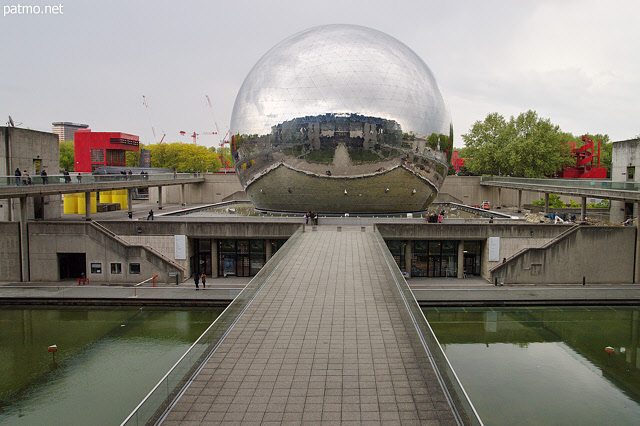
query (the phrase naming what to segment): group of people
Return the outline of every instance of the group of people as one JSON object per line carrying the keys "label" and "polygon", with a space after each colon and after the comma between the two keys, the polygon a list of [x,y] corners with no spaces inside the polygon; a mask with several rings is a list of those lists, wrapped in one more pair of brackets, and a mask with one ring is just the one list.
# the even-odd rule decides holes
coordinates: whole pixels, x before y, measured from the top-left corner
{"label": "group of people", "polygon": [[442,223],[445,213],[444,209],[442,210],[441,210],[439,214],[434,212],[427,216],[427,222],[430,223]]}
{"label": "group of people", "polygon": [[317,213],[309,211],[305,215],[305,224],[308,225],[310,221],[311,223],[311,225],[318,225],[318,217]]}
{"label": "group of people", "polygon": [[201,282],[204,290],[205,287],[206,289],[206,275],[207,274],[203,273],[200,275],[197,273],[195,273],[194,276],[194,281],[196,289],[197,290],[199,290],[199,282]]}
{"label": "group of people", "polygon": [[[24,185],[33,185],[33,180],[29,174],[25,169],[22,173],[19,168],[16,168],[15,173],[14,171],[15,181],[17,186]],[[48,176],[46,172],[43,167],[40,174],[42,180],[42,184],[48,184]]]}

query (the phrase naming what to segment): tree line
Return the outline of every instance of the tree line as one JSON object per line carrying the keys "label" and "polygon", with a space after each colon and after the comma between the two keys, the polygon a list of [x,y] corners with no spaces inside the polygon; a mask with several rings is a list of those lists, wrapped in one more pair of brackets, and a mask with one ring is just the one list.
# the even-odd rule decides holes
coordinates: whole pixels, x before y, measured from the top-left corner
{"label": "tree line", "polygon": [[[167,168],[174,169],[178,172],[217,172],[221,167],[221,159],[231,164],[231,159],[229,148],[210,148],[186,143],[177,142],[162,144],[153,144],[139,147],[150,151],[151,159],[151,167],[158,168]],[[60,170],[74,171],[74,141],[60,141]],[[126,167],[139,167],[140,151],[126,151]]]}
{"label": "tree line", "polygon": [[[515,117],[511,116],[508,121],[499,113],[491,113],[482,121],[476,121],[467,134],[461,135],[466,147],[459,150],[459,156],[466,159],[464,169],[460,173],[478,175],[487,174],[534,178],[551,177],[565,167],[575,164],[575,158],[571,152],[570,142],[574,142],[576,148],[583,146],[582,135],[576,136],[570,133],[562,132],[559,126],[553,123],[548,119],[539,117],[536,111],[530,110]],[[597,140],[602,141],[601,159],[601,167],[607,168],[610,175],[612,145],[607,134],[586,134],[596,145],[597,154]]]}

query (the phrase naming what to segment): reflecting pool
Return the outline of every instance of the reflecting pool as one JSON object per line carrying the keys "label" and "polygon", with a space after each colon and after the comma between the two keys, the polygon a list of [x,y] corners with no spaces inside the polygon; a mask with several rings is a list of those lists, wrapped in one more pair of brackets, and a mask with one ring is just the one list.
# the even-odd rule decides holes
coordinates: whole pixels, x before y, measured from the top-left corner
{"label": "reflecting pool", "polygon": [[[118,424],[122,421],[221,312],[223,308],[190,308],[112,307],[60,307],[56,308],[12,307],[3,306],[0,312],[0,424],[60,424],[71,425],[100,424],[109,425]],[[53,354],[48,352],[49,345],[57,345],[54,362]]]}
{"label": "reflecting pool", "polygon": [[485,424],[640,424],[640,355],[638,345],[640,312],[638,307],[538,307],[534,308],[425,308],[424,313],[481,418]]}

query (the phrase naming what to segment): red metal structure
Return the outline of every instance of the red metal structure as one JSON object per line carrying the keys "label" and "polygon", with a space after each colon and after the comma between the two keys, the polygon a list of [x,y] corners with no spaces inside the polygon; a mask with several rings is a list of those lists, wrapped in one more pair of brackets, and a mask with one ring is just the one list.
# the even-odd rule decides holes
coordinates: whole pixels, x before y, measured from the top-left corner
{"label": "red metal structure", "polygon": [[[605,179],[607,176],[607,169],[600,167],[601,145],[601,141],[597,141],[598,147],[596,156],[595,152],[595,144],[589,137],[583,136],[584,145],[575,149],[575,143],[571,142],[569,144],[576,159],[576,166],[568,167],[558,173],[558,177],[565,178]],[[593,163],[597,158],[597,163]]]}
{"label": "red metal structure", "polygon": [[118,132],[93,132],[89,129],[81,129],[76,132],[74,140],[75,172],[91,172],[97,168],[103,166],[115,166],[126,167],[126,151],[139,151],[139,136]]}
{"label": "red metal structure", "polygon": [[457,174],[460,170],[463,165],[464,167],[465,159],[458,156],[458,150],[454,150],[452,154],[452,165],[456,173]]}

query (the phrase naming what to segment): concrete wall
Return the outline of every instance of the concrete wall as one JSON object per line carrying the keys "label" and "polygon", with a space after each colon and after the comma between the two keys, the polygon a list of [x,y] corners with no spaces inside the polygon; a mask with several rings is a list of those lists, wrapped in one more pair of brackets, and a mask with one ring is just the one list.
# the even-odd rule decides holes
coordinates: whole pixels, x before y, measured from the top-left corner
{"label": "concrete wall", "polygon": [[[237,192],[245,193],[235,173],[222,174],[214,173],[204,174],[205,180],[204,184],[192,185],[185,185],[184,202],[187,204],[207,204],[220,202]],[[163,187],[163,203],[172,204],[180,204],[180,196],[181,186],[177,186]],[[158,191],[154,188],[150,188],[149,193],[149,201],[153,203],[158,203]],[[248,200],[245,194],[243,199]]]}
{"label": "concrete wall", "polygon": [[[492,209],[498,205],[499,197],[502,206],[513,207],[518,205],[518,191],[511,189],[501,189],[500,198],[498,192],[498,188],[485,186],[480,185],[480,176],[448,176],[441,188],[438,196],[436,197],[435,202],[460,202],[464,204],[471,205],[479,204],[484,200],[489,200]],[[523,191],[522,196],[522,205],[529,204],[544,197],[543,193]],[[569,203],[571,197],[561,196],[561,198],[564,202]]]}
{"label": "concrete wall", "polygon": [[[181,273],[180,270],[143,247],[125,245],[87,222],[30,222],[29,227],[29,248],[31,281],[59,281],[58,253],[86,253],[86,268],[88,280],[98,283],[137,283],[158,274],[160,282],[176,282],[169,277],[169,273]],[[122,263],[122,274],[111,274],[110,263]],[[90,266],[92,262],[102,264],[102,274],[91,274]],[[140,263],[140,274],[129,274],[129,263]]]}
{"label": "concrete wall", "polygon": [[490,237],[551,240],[569,228],[571,225],[538,224],[520,223],[500,224],[496,223],[492,224],[413,224],[409,225],[401,224],[378,224],[377,228],[384,238],[405,239],[473,240],[483,240]]}
{"label": "concrete wall", "polygon": [[505,264],[494,269],[491,276],[492,283],[497,276],[500,282],[503,276],[505,284],[581,284],[584,276],[587,284],[610,283],[632,283],[634,278],[634,265],[636,228],[632,227],[581,227],[545,247],[527,250]]}
{"label": "concrete wall", "polygon": [[[630,140],[613,142],[612,147],[612,161],[611,180],[615,182],[640,182],[640,139]],[[610,217],[612,222],[622,222],[625,220],[624,201],[612,201]],[[635,167],[635,174],[632,180],[627,174],[627,166]],[[636,208],[634,205],[634,215],[639,214],[635,210]]]}
{"label": "concrete wall", "polygon": [[19,233],[19,222],[0,222],[0,246],[2,249],[0,259],[0,280],[8,282],[19,282],[21,279],[20,242]]}
{"label": "concrete wall", "polygon": [[[99,223],[121,237],[130,236],[165,236],[184,235],[188,237],[207,238],[288,238],[304,223],[300,220],[287,222],[267,222],[263,220],[252,222],[248,221],[238,222],[226,222],[225,218],[221,218],[216,221],[211,218],[205,218],[206,221],[198,222],[164,221],[160,220],[148,221],[108,221]],[[175,219],[184,220],[179,217]]]}
{"label": "concrete wall", "polygon": [[[0,176],[13,176],[15,169],[19,168],[22,172],[26,171],[32,176],[36,176],[35,165],[38,160],[49,175],[59,174],[59,140],[56,134],[12,127],[0,127],[0,167]],[[0,220],[8,220],[19,217],[19,200],[0,200]],[[44,197],[44,219],[59,218],[61,214],[60,207],[60,195]],[[28,198],[27,217],[30,219],[34,218],[34,198]],[[11,207],[13,212],[9,213]]]}
{"label": "concrete wall", "polygon": [[489,245],[485,243],[482,247],[481,260],[482,258],[481,269],[481,276],[487,280],[491,280],[491,274],[490,270],[501,263],[504,258],[508,259],[525,249],[532,248],[538,248],[550,242],[553,238],[549,237],[543,238],[528,238],[525,236],[511,238],[507,237],[500,237],[499,257],[500,261],[489,261]]}
{"label": "concrete wall", "polygon": [[187,254],[187,259],[183,260],[179,260],[175,259],[175,240],[174,236],[161,236],[139,235],[122,235],[119,237],[128,242],[129,244],[150,247],[159,252],[166,257],[181,265],[185,270],[189,270],[189,254]]}

